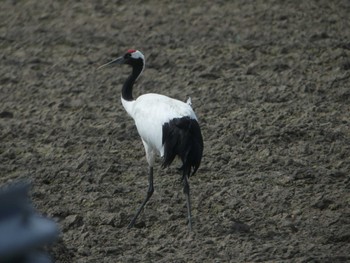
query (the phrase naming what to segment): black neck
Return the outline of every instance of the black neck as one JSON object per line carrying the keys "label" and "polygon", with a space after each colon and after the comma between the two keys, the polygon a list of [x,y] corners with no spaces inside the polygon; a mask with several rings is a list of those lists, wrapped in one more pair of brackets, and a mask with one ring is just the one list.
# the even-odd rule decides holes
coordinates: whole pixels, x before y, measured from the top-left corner
{"label": "black neck", "polygon": [[133,100],[132,92],[134,83],[141,73],[143,69],[143,61],[141,60],[139,60],[137,61],[131,65],[133,69],[131,74],[124,83],[123,85],[122,92],[122,97],[124,100],[131,101]]}

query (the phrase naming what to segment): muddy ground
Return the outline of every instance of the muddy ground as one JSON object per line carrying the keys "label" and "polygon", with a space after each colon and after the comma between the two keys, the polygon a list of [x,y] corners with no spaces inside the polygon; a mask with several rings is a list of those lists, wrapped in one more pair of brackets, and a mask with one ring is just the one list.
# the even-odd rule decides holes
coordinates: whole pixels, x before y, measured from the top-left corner
{"label": "muddy ground", "polygon": [[[1,48],[0,137],[0,185],[24,178],[33,181],[32,198],[37,210],[57,221],[61,230],[61,240],[49,250],[57,262],[341,262],[350,260],[350,128],[350,5],[349,1],[161,1],[72,1],[6,0],[1,3],[0,43]],[[155,170],[155,193],[139,219],[136,228],[129,230],[125,228],[147,191],[147,166],[142,145],[132,120],[125,112],[120,103],[121,86],[130,70],[124,66],[96,71],[98,66],[123,53],[130,48],[140,49],[146,56],[147,67],[135,88],[135,96],[148,92],[162,93],[183,100],[190,96],[200,121],[205,142],[204,158],[197,175],[191,179],[194,229],[192,234],[187,233],[185,200],[175,165],[163,171],[158,164]]]}

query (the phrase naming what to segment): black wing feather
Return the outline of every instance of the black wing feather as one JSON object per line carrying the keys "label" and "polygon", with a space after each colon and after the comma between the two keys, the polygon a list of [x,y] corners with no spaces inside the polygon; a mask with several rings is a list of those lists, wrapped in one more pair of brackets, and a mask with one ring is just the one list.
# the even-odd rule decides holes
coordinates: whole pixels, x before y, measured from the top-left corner
{"label": "black wing feather", "polygon": [[181,168],[185,174],[189,176],[195,174],[199,167],[201,162],[203,150],[203,140],[200,128],[198,123],[196,120],[189,117],[183,117],[181,118],[175,118],[168,122],[163,125],[163,133],[162,142],[164,146],[164,156],[163,167],[167,167],[172,163],[176,156],[179,156],[183,163],[183,165]]}

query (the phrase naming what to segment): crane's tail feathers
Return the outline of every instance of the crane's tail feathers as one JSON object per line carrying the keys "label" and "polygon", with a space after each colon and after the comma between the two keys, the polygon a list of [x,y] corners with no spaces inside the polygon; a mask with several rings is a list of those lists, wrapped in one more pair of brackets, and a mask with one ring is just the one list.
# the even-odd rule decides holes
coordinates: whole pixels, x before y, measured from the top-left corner
{"label": "crane's tail feathers", "polygon": [[173,119],[169,122],[163,125],[163,135],[162,142],[164,146],[164,158],[163,167],[169,166],[173,161],[176,156],[180,157],[183,163],[182,167],[180,168],[183,172],[184,175],[190,176],[195,174],[198,169],[200,165],[203,151],[203,141],[201,131],[199,126],[197,120],[193,119],[189,117],[182,117]]}

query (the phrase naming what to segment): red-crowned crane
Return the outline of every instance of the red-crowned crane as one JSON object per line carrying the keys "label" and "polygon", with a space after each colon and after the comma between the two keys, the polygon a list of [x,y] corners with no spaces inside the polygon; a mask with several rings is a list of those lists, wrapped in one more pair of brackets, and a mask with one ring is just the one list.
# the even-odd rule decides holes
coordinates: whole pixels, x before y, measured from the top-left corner
{"label": "red-crowned crane", "polygon": [[195,174],[200,165],[203,151],[203,141],[201,131],[195,114],[191,106],[191,100],[186,103],[166,96],[152,93],[142,95],[135,99],[133,97],[132,92],[134,84],[145,68],[145,59],[143,54],[139,50],[130,49],[126,54],[99,67],[101,68],[113,64],[126,64],[132,66],[132,72],[126,80],[122,88],[122,94],[121,98],[122,104],[128,114],[134,119],[138,132],[141,137],[146,153],[146,157],[149,167],[149,175],[148,179],[149,183],[147,194],[145,199],[128,225],[128,229],[134,226],[138,216],[154,192],[153,179],[153,168],[157,154],[163,157],[163,167],[169,166],[176,156],[180,157],[182,164],[181,168],[182,174],[183,190],[186,197],[189,230],[192,230],[191,213],[190,190],[188,179],[191,175]]}

